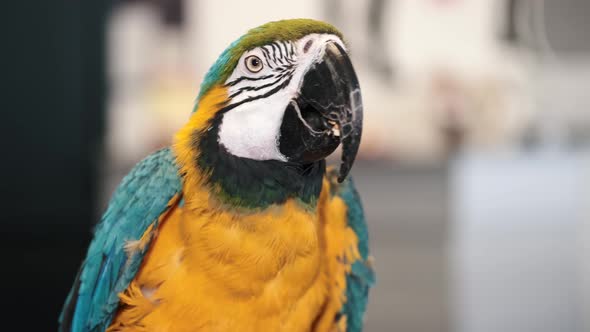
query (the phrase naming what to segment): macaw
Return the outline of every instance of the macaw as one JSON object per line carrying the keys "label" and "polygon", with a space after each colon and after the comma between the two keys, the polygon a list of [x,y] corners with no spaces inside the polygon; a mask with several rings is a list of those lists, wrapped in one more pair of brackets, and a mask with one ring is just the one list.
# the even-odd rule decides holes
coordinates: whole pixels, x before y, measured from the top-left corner
{"label": "macaw", "polygon": [[[360,199],[348,174],[358,151],[362,128],[362,104],[359,84],[340,32],[328,23],[307,19],[293,19],[268,23],[250,30],[226,49],[207,73],[201,86],[194,111],[186,124],[175,136],[171,146],[155,152],[136,165],[120,184],[95,230],[94,236],[59,318],[61,331],[346,331],[361,331],[369,290],[374,278],[368,247],[368,235]],[[341,144],[342,152],[339,170],[327,168],[325,160]]]}

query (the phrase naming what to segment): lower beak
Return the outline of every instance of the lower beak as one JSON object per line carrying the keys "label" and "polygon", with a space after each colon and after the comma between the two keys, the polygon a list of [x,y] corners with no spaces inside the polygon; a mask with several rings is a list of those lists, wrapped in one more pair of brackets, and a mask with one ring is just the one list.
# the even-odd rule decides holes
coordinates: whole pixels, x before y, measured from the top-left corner
{"label": "lower beak", "polygon": [[348,174],[355,160],[361,141],[363,109],[359,83],[351,62],[345,50],[337,42],[328,42],[325,46],[323,57],[305,74],[298,98],[292,101],[286,110],[285,117],[298,117],[298,122],[304,126],[300,128],[282,128],[282,131],[290,131],[293,135],[297,130],[299,143],[291,146],[293,156],[306,162],[311,162],[326,158],[330,154],[342,143],[342,153],[338,181],[342,182]]}

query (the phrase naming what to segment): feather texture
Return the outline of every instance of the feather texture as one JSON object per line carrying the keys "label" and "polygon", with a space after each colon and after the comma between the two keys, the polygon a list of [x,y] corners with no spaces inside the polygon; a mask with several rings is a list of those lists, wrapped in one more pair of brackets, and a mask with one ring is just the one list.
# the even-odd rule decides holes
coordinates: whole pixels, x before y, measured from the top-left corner
{"label": "feather texture", "polygon": [[84,262],[64,306],[60,319],[60,331],[104,331],[111,322],[119,303],[119,293],[124,291],[135,276],[148,249],[159,219],[171,205],[178,200],[181,189],[181,181],[170,149],[163,149],[154,153],[136,165],[132,171],[125,177],[113,196],[106,211],[97,227]]}
{"label": "feather texture", "polygon": [[[346,274],[346,300],[340,312],[341,316],[345,317],[346,321],[346,332],[358,332],[362,331],[364,314],[366,310],[369,289],[375,282],[375,277],[374,272],[370,264],[368,232],[360,197],[354,185],[352,178],[350,177],[337,187],[336,195],[343,199],[347,207],[346,217],[348,226],[354,231],[358,239],[357,246],[360,256],[360,260],[353,262],[350,272]],[[331,179],[337,176],[336,172],[332,172]]]}

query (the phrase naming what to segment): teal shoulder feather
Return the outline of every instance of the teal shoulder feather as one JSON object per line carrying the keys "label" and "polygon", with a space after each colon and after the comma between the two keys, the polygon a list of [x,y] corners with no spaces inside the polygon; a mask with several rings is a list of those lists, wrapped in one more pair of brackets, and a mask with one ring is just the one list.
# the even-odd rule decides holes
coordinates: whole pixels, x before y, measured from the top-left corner
{"label": "teal shoulder feather", "polygon": [[174,158],[170,149],[163,149],[154,153],[136,165],[130,173],[124,178],[112,197],[108,207],[96,229],[85,260],[80,270],[60,316],[60,331],[76,332],[103,331],[109,326],[117,309],[119,301],[118,294],[125,290],[134,277],[149,246],[131,252],[125,251],[125,245],[130,241],[139,240],[152,224],[156,230],[159,217],[168,210],[171,199],[181,191],[181,181]]}
{"label": "teal shoulder feather", "polygon": [[364,214],[360,197],[350,176],[349,178],[339,185],[336,191],[336,195],[340,196],[344,201],[347,206],[347,218],[348,226],[356,233],[358,240],[358,249],[361,259],[354,262],[350,273],[346,275],[346,301],[338,315],[346,317],[347,332],[358,332],[362,331],[363,325],[363,319],[366,309],[369,289],[375,282],[375,275],[369,261],[369,243],[368,232]]}

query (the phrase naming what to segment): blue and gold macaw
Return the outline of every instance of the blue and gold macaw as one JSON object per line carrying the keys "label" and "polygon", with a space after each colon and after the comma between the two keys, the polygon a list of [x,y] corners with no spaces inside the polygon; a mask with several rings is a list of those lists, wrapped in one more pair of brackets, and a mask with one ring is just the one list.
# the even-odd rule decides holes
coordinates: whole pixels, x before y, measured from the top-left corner
{"label": "blue and gold macaw", "polygon": [[[359,85],[340,32],[328,24],[306,18],[272,22],[253,29],[233,43],[224,51],[205,77],[195,109],[187,124],[178,132],[172,146],[154,153],[138,164],[122,181],[102,218],[60,317],[60,330],[74,332],[95,331],[361,331],[369,288],[373,281],[373,274],[369,261],[368,236],[360,200],[352,182],[347,176],[358,150],[362,127],[362,105]],[[339,171],[326,169],[325,159],[341,144],[342,160]]]}

